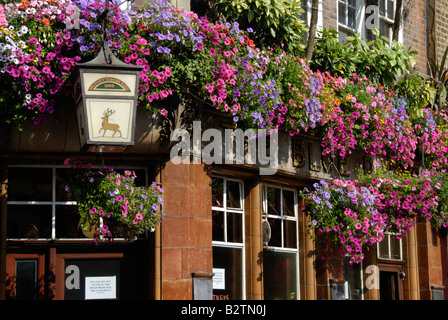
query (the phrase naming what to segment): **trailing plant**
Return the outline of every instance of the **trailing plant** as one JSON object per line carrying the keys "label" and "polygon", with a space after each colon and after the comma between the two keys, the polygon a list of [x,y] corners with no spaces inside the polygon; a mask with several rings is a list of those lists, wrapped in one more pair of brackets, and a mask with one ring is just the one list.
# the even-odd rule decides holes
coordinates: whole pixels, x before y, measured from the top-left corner
{"label": "trailing plant", "polygon": [[410,116],[413,122],[417,121],[417,122],[425,117],[424,110],[433,103],[436,92],[436,90],[427,80],[425,76],[416,72],[415,72],[402,76],[394,87],[394,91],[400,96],[405,98],[407,102],[409,116]]}
{"label": "trailing plant", "polygon": [[332,254],[329,242],[336,244],[342,257],[349,256],[351,263],[358,263],[363,260],[366,250],[378,242],[382,241],[387,224],[387,216],[383,216],[375,206],[376,197],[367,187],[357,185],[351,181],[344,181],[336,179],[329,183],[323,180],[314,184],[314,191],[309,191],[305,189],[302,195],[305,205],[304,209],[309,218],[308,230],[314,230],[314,233],[310,233],[316,242],[318,252],[324,259]]}
{"label": "trailing plant", "polygon": [[135,172],[126,169],[122,175],[110,168],[95,169],[91,164],[84,165],[81,161],[68,158],[64,161],[65,166],[70,167],[71,171],[66,181],[66,191],[72,194],[77,202],[77,209],[80,216],[80,222],[83,230],[94,233],[94,242],[104,239],[111,240],[118,238],[133,239],[147,230],[153,230],[164,215],[161,205],[163,204],[163,189],[155,183],[148,187],[135,186]]}
{"label": "trailing plant", "polygon": [[330,241],[338,246],[341,256],[350,256],[350,263],[359,263],[364,258],[364,254],[373,245],[383,240],[385,232],[390,232],[394,237],[403,238],[415,225],[415,221],[417,217],[428,219],[434,228],[446,228],[448,224],[448,214],[446,201],[448,196],[446,183],[448,176],[447,171],[426,171],[419,175],[413,175],[408,171],[388,171],[385,167],[377,165],[374,171],[368,174],[359,169],[357,179],[344,181],[336,179],[329,183],[325,181],[316,182],[312,191],[305,190],[302,196],[305,204],[304,209],[309,218],[309,228],[314,231],[315,239],[319,253],[325,258],[330,254],[328,243]]}

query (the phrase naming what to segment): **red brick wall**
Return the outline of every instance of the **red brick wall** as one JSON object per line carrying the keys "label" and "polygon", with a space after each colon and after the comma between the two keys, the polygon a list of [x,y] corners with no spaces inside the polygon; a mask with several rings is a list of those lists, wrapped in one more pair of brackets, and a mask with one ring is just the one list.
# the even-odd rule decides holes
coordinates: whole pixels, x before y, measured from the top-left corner
{"label": "red brick wall", "polygon": [[193,292],[192,281],[194,272],[212,273],[212,222],[211,199],[211,180],[204,164],[183,164],[175,165],[171,162],[166,162],[161,169],[161,181],[164,191],[164,207],[166,215],[161,224],[161,238],[160,242],[161,260],[161,272],[160,276],[162,300],[193,300]]}
{"label": "red brick wall", "polygon": [[434,38],[433,43],[435,52],[437,56],[438,63],[440,63],[447,45],[448,45],[448,8],[447,4],[445,0],[431,0],[433,4],[434,9]]}
{"label": "red brick wall", "polygon": [[403,44],[407,47],[411,46],[412,50],[418,51],[418,55],[416,57],[416,63],[415,70],[426,74],[427,72],[428,61],[427,50],[428,50],[427,31],[428,20],[427,19],[427,10],[426,1],[422,0],[403,0],[404,7],[402,12],[404,13],[402,26],[403,38]]}

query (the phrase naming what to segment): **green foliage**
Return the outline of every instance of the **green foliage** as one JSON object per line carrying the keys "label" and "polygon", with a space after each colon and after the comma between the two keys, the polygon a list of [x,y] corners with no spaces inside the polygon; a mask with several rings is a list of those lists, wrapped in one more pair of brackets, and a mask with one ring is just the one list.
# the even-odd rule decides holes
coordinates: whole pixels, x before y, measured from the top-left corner
{"label": "green foliage", "polygon": [[360,62],[360,56],[356,54],[351,54],[349,47],[339,42],[337,30],[323,28],[319,33],[315,43],[313,56],[313,60],[309,62],[312,69],[317,69],[322,71],[326,71],[335,76],[340,76],[344,77],[352,74],[357,71],[357,66]]}
{"label": "green foliage", "polygon": [[252,38],[258,47],[264,47],[284,44],[287,51],[297,53],[304,50],[304,34],[307,30],[305,22],[300,18],[303,12],[300,1],[295,0],[213,0],[211,2],[216,10],[226,17],[227,20],[233,22],[238,21],[242,29],[252,28],[254,31]]}
{"label": "green foliage", "polygon": [[398,78],[408,74],[411,68],[415,63],[414,55],[418,53],[407,49],[397,41],[378,35],[378,30],[374,30],[377,39],[367,42],[363,41],[358,34],[352,37],[347,37],[345,44],[340,43],[338,39],[338,31],[323,29],[319,33],[315,43],[315,50],[311,64],[311,68],[330,72],[333,76],[351,77],[352,73],[356,73],[360,76],[367,76],[372,78],[384,85],[390,85],[396,83]]}
{"label": "green foliage", "polygon": [[81,161],[68,158],[64,161],[66,166],[70,166],[67,176],[59,178],[65,183],[69,198],[73,197],[77,202],[77,209],[80,216],[80,222],[84,231],[94,233],[94,242],[98,239],[105,239],[112,240],[119,237],[127,239],[133,239],[147,230],[153,229],[159,222],[163,214],[158,210],[163,201],[162,195],[164,190],[154,183],[148,187],[136,186],[135,181],[136,176],[133,171],[125,170],[122,175],[110,168],[94,169],[92,164],[83,165]]}
{"label": "green foliage", "polygon": [[445,109],[447,100],[448,71],[448,69],[445,69],[445,64],[448,52],[448,45],[445,49],[440,65],[436,62],[430,59],[430,63],[431,75],[428,79],[430,83],[435,89],[434,95],[431,104],[432,109],[438,114],[441,111]]}
{"label": "green foliage", "polygon": [[418,73],[412,73],[399,79],[395,87],[396,91],[398,95],[406,97],[407,103],[408,112],[412,119],[413,120],[425,117],[423,110],[429,106],[434,99],[436,93],[436,89],[429,84],[425,77]]}

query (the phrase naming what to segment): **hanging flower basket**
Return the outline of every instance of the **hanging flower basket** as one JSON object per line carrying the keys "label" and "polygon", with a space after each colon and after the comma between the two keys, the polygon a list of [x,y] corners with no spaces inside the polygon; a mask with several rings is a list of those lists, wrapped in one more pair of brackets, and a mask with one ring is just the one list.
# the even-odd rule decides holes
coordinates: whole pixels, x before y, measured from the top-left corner
{"label": "hanging flower basket", "polygon": [[339,248],[339,252],[343,257],[348,256],[351,263],[358,263],[363,260],[364,254],[371,247],[384,239],[384,233],[389,232],[397,238],[402,238],[413,228],[417,217],[429,220],[434,228],[446,228],[448,224],[448,211],[447,204],[448,196],[446,185],[448,174],[444,171],[429,171],[419,175],[412,175],[406,171],[398,172],[387,171],[382,167],[376,169],[372,174],[366,174],[361,169],[358,173],[358,179],[344,181],[336,179],[331,182],[322,181],[315,183],[313,191],[304,190],[302,194],[304,201],[304,209],[309,218],[309,230],[313,230],[318,252],[325,259],[331,254],[329,243],[335,244]]}
{"label": "hanging flower basket", "polygon": [[83,166],[82,162],[71,159],[65,159],[65,166],[71,166],[72,173],[68,175],[65,189],[74,197],[77,202],[81,225],[84,231],[94,234],[95,243],[100,239],[112,240],[116,238],[134,239],[147,230],[153,231],[156,226],[164,215],[161,205],[163,204],[163,191],[160,186],[154,183],[149,187],[135,186],[135,180],[136,176],[134,171],[125,170],[123,175],[110,168],[96,169],[90,164]]}

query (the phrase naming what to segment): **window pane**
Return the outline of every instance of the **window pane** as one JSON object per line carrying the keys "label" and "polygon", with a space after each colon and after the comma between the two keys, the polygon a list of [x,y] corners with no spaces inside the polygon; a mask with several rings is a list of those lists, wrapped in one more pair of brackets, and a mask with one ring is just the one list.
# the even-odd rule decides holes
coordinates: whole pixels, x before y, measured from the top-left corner
{"label": "window pane", "polygon": [[68,176],[70,170],[67,168],[57,168],[56,171],[56,201],[75,201],[74,197],[73,197],[72,193],[68,192],[67,192],[66,188]]}
{"label": "window pane", "polygon": [[356,12],[355,8],[349,7],[348,8],[348,25],[350,28],[355,29],[356,27]]}
{"label": "window pane", "polygon": [[295,205],[294,196],[294,192],[292,191],[287,190],[283,190],[282,195],[283,193],[283,215],[288,216],[295,217],[295,213],[294,209]]}
{"label": "window pane", "polygon": [[224,184],[223,179],[217,178],[212,178],[212,206],[219,207],[223,207],[223,198]]}
{"label": "window pane", "polygon": [[267,204],[268,214],[280,216],[281,215],[280,204],[280,189],[273,188],[271,187],[267,187]]}
{"label": "window pane", "polygon": [[225,284],[223,289],[212,289],[216,299],[231,300],[240,300],[243,298],[242,293],[242,276],[243,272],[242,267],[242,258],[243,250],[239,248],[233,248],[219,247],[213,246],[213,268],[224,269]]}
{"label": "window pane", "polygon": [[345,25],[346,23],[346,5],[341,3],[339,3],[338,6],[338,22]]}
{"label": "window pane", "polygon": [[362,263],[356,264],[350,264],[348,258],[344,258],[345,275],[345,279],[348,284],[348,295],[349,293],[348,299],[353,300],[362,300],[362,290],[363,290],[361,273],[362,269]]}
{"label": "window pane", "polygon": [[292,300],[297,299],[297,257],[296,253],[289,253],[264,250],[263,255],[263,268],[264,290],[264,298],[267,300]]}
{"label": "window pane", "polygon": [[380,15],[385,16],[386,12],[385,4],[385,0],[380,0],[379,3],[380,1],[379,7]]}
{"label": "window pane", "polygon": [[285,220],[283,221],[284,227],[284,242],[285,240],[284,247],[287,248],[297,248],[297,222],[295,221]]}
{"label": "window pane", "polygon": [[349,0],[348,2],[350,6],[356,7],[356,0]]}
{"label": "window pane", "polygon": [[231,181],[227,180],[226,182],[227,192],[226,197],[227,195],[227,199],[226,203],[227,207],[232,208],[241,208],[240,182]]}
{"label": "window pane", "polygon": [[379,23],[379,27],[380,35],[384,36],[388,36],[387,31],[386,23],[382,20],[380,19]]}
{"label": "window pane", "polygon": [[282,226],[281,228],[282,223],[281,219],[269,218],[268,217],[268,221],[271,228],[271,238],[269,242],[268,241],[268,246],[281,247],[282,247]]}
{"label": "window pane", "polygon": [[8,191],[8,201],[52,201],[52,168],[28,168],[8,167],[8,178],[9,182]]}
{"label": "window pane", "polygon": [[51,232],[52,210],[51,206],[43,205],[10,205],[8,208],[7,231],[7,238],[51,238]]}
{"label": "window pane", "polygon": [[56,206],[56,238],[87,238],[84,234],[80,225],[80,217],[77,211],[77,206]]}
{"label": "window pane", "polygon": [[401,240],[394,237],[395,236],[390,236],[390,250],[391,250],[390,254],[390,258],[393,259],[401,260]]}
{"label": "window pane", "polygon": [[15,296],[16,300],[35,300],[37,291],[37,260],[16,260],[16,281]]}
{"label": "window pane", "polygon": [[235,242],[242,243],[243,241],[243,237],[242,232],[243,228],[242,223],[242,214],[238,213],[231,212],[227,212],[227,241],[230,242]]}
{"label": "window pane", "polygon": [[389,257],[389,237],[387,234],[381,242],[380,241],[378,248],[379,252],[378,254],[379,258],[383,258],[388,259]]}
{"label": "window pane", "polygon": [[213,241],[224,241],[224,212],[218,211],[213,211],[213,223],[212,221],[213,226],[212,233]]}
{"label": "window pane", "polygon": [[394,3],[396,1],[391,0],[387,0],[388,5],[387,6],[387,17],[392,20],[394,20],[394,16],[395,12]]}

